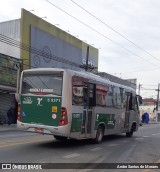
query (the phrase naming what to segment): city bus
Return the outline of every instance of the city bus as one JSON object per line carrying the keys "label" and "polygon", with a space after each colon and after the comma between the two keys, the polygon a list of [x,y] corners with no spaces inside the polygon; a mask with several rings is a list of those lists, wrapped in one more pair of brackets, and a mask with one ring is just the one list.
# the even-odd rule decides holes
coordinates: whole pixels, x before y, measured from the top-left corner
{"label": "city bus", "polygon": [[85,139],[93,139],[96,143],[100,143],[105,135],[125,133],[127,137],[131,137],[138,129],[139,125],[139,100],[137,95],[135,89],[127,86],[112,82],[109,80],[100,76],[84,71],[74,71],[69,69],[53,68],[37,68],[35,69],[30,69],[22,71],[21,75],[19,93],[17,93],[18,107],[17,127],[24,131],[52,135],[58,140],[70,139],[76,139],[80,140]]}

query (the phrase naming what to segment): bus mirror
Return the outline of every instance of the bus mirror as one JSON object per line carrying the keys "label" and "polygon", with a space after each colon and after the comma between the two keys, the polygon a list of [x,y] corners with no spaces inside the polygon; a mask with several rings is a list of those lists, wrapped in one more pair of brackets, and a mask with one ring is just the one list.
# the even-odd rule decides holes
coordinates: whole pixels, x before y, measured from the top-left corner
{"label": "bus mirror", "polygon": [[20,102],[20,94],[19,93],[15,93],[15,98],[18,103]]}

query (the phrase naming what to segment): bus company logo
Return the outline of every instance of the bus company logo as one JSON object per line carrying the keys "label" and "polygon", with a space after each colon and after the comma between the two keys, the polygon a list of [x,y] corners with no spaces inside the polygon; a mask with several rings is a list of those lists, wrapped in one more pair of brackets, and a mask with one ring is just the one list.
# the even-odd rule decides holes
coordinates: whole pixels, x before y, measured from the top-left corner
{"label": "bus company logo", "polygon": [[24,97],[23,104],[32,104],[32,102],[31,97]]}
{"label": "bus company logo", "polygon": [[42,106],[41,101],[44,99],[40,98],[37,98],[37,102],[38,100],[37,106]]}
{"label": "bus company logo", "polygon": [[73,114],[73,118],[80,118],[81,116],[81,114],[77,113],[78,114]]}

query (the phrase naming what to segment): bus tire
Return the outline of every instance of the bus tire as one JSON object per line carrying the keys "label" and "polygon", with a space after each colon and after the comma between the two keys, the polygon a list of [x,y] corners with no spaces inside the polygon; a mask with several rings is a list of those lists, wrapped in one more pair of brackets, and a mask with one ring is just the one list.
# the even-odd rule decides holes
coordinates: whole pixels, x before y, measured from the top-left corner
{"label": "bus tire", "polygon": [[97,130],[96,135],[95,141],[97,144],[101,142],[102,142],[104,134],[104,128],[103,130],[102,126],[99,126]]}
{"label": "bus tire", "polygon": [[67,140],[67,137],[59,136],[55,136],[53,137],[57,140],[63,141]]}
{"label": "bus tire", "polygon": [[126,137],[132,137],[133,135],[133,130],[132,128],[130,132],[126,132]]}

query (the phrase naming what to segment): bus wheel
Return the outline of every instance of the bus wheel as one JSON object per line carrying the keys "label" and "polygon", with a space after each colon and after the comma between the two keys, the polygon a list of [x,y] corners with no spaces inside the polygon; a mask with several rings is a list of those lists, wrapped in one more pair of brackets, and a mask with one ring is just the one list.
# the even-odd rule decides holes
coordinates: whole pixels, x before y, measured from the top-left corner
{"label": "bus wheel", "polygon": [[102,142],[104,133],[104,131],[102,127],[103,126],[99,126],[97,130],[96,135],[95,142],[98,143]]}
{"label": "bus wheel", "polygon": [[59,136],[55,136],[53,137],[57,140],[63,141],[67,140],[67,137]]}
{"label": "bus wheel", "polygon": [[132,137],[133,135],[133,130],[132,128],[130,132],[126,132],[126,137]]}

